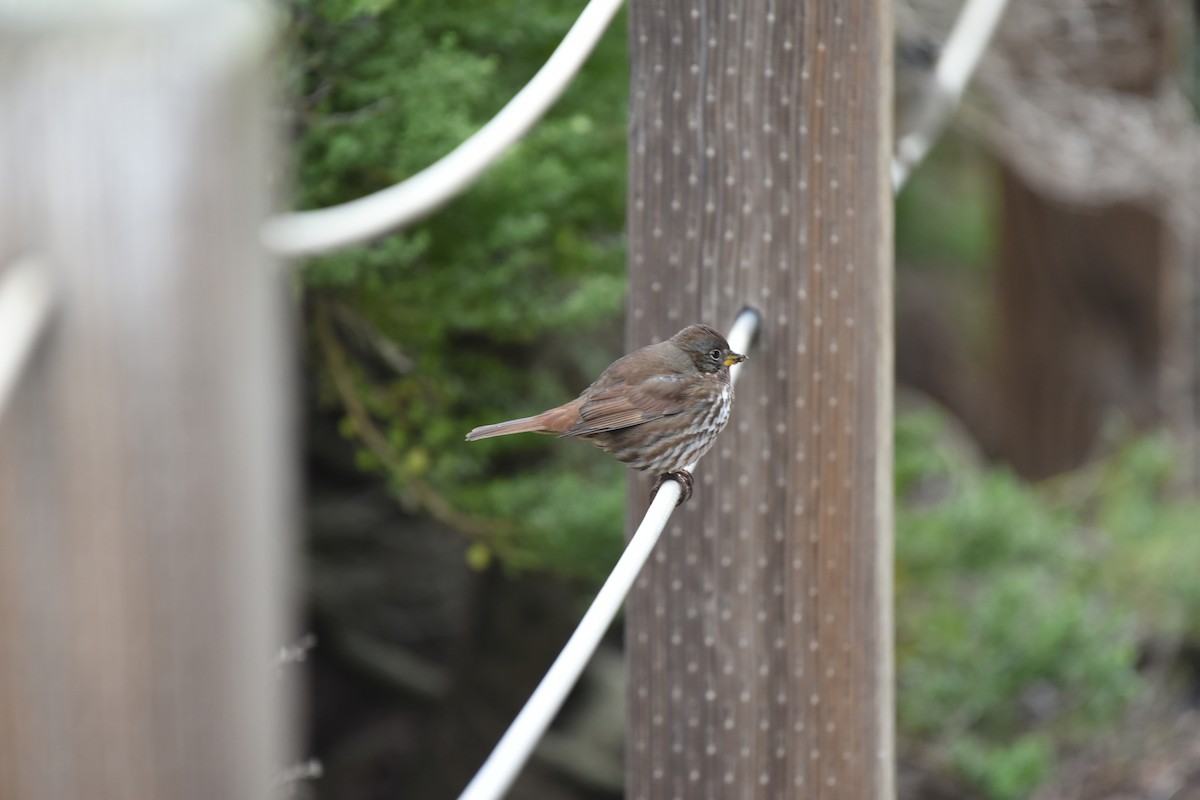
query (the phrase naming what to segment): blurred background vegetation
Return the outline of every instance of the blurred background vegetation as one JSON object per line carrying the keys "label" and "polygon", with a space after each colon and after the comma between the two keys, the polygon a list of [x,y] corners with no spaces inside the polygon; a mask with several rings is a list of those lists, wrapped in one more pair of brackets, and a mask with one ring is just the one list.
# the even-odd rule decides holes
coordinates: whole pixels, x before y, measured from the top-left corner
{"label": "blurred background vegetation", "polygon": [[[322,798],[448,797],[460,790],[541,675],[623,546],[625,469],[593,449],[536,437],[502,438],[465,446],[462,435],[474,425],[532,413],[571,398],[623,350],[627,64],[624,20],[620,17],[551,114],[466,194],[415,228],[307,265],[296,281],[306,330],[309,615],[319,643],[312,654],[309,751],[324,764],[324,777],[301,790]],[[1200,793],[1200,523],[1191,452],[1172,415],[1116,391],[1074,398],[1091,427],[1054,447],[1019,453],[1004,420],[1005,349],[1012,349],[1001,284],[1017,179],[1001,148],[968,131],[948,135],[897,203],[897,692],[902,796],[911,798],[1140,797],[1154,781]],[[307,209],[347,200],[404,179],[452,149],[493,115],[543,63],[581,9],[577,0],[289,0],[286,56],[297,204]],[[620,797],[620,634],[616,630],[512,797],[553,798]],[[1142,368],[1119,352],[1094,366],[1106,375]],[[1017,380],[1027,393],[1037,375]]]}

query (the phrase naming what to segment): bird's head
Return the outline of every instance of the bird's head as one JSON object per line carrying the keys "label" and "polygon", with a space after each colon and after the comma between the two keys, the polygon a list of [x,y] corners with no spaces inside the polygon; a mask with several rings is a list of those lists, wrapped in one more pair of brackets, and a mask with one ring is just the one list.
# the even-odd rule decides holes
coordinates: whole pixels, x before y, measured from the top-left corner
{"label": "bird's head", "polygon": [[678,348],[689,356],[699,371],[703,373],[714,373],[727,370],[733,365],[745,360],[747,356],[733,352],[725,338],[716,330],[706,325],[696,324],[683,329],[672,337],[670,341]]}

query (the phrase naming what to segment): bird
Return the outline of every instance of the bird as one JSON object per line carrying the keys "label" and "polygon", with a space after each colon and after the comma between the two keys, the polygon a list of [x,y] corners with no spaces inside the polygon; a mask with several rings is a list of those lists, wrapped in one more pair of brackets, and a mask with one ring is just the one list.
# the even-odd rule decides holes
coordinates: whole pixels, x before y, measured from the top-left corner
{"label": "bird", "polygon": [[652,490],[655,495],[665,480],[674,479],[682,486],[678,505],[691,498],[694,481],[686,467],[707,453],[729,420],[734,395],[729,368],[747,358],[732,351],[726,339],[712,327],[694,323],[665,341],[643,347],[616,360],[576,399],[533,416],[477,427],[466,435],[467,442],[530,431],[586,440],[629,466],[658,476]]}

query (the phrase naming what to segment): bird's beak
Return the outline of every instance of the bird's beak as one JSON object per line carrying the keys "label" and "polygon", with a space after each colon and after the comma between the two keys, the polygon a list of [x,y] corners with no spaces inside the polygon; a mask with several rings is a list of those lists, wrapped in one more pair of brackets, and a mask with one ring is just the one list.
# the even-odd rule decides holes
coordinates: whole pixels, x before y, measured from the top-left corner
{"label": "bird's beak", "polygon": [[723,362],[725,367],[730,367],[747,359],[745,355],[734,353],[730,353]]}

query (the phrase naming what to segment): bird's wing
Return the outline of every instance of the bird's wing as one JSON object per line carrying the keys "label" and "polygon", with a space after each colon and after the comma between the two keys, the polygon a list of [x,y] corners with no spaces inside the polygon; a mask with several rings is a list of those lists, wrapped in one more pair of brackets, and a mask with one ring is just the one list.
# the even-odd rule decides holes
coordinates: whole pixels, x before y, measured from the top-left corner
{"label": "bird's wing", "polygon": [[679,413],[684,410],[686,397],[681,383],[683,375],[658,375],[633,384],[621,381],[599,390],[594,389],[581,407],[579,421],[559,435],[562,437],[581,436],[625,428]]}

